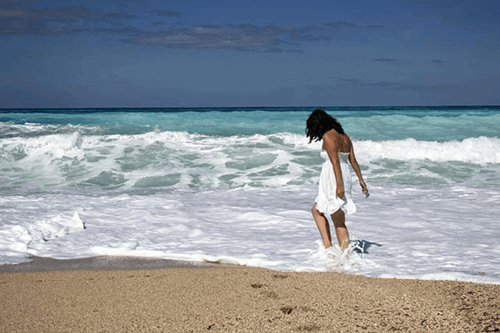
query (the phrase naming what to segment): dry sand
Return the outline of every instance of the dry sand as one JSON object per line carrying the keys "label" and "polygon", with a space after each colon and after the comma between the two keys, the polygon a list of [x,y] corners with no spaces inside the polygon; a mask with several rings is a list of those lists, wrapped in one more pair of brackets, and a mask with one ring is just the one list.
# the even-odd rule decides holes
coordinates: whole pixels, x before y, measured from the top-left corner
{"label": "dry sand", "polygon": [[[200,267],[166,265],[166,267],[146,269],[131,265],[124,269],[104,270],[100,267],[90,269],[73,265],[74,261],[64,261],[59,271],[31,271],[25,268],[19,273],[0,268],[0,332],[245,332],[485,332],[500,331],[500,286],[447,281],[435,281],[380,279],[337,273],[302,273],[280,272],[255,268],[210,266]],[[112,264],[103,268],[113,268]]]}

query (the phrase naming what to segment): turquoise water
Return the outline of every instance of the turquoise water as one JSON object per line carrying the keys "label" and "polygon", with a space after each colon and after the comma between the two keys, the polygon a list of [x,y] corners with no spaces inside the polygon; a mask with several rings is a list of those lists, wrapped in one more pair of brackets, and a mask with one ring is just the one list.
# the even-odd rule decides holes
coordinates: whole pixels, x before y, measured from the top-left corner
{"label": "turquoise water", "polygon": [[[46,131],[71,131],[75,128],[59,128],[65,125],[80,126],[78,130],[88,134],[140,134],[154,130],[163,131],[176,131],[213,136],[223,136],[286,133],[304,134],[305,121],[314,108],[185,108],[183,109],[80,109],[6,110],[0,111],[0,122],[3,126],[11,124],[30,124],[58,126]],[[460,140],[470,137],[497,137],[500,123],[500,107],[374,107],[324,108],[330,114],[339,119],[351,137],[361,140],[395,140],[409,138],[420,140],[434,140],[439,141]],[[0,138],[5,136],[3,127]]]}
{"label": "turquoise water", "polygon": [[[15,193],[21,195],[40,192],[63,191],[110,191],[120,193],[148,193],[166,190],[232,188],[245,186],[260,187],[273,187],[315,184],[321,161],[317,153],[317,144],[308,144],[305,135],[305,121],[314,108],[225,108],[221,109],[111,109],[3,110],[0,114],[0,156],[1,170],[0,195]],[[338,118],[355,143],[355,149],[366,176],[374,183],[423,184],[439,184],[473,182],[484,184],[498,184],[500,175],[500,142],[497,136],[500,125],[500,107],[495,107],[376,108],[325,108],[328,112]]]}

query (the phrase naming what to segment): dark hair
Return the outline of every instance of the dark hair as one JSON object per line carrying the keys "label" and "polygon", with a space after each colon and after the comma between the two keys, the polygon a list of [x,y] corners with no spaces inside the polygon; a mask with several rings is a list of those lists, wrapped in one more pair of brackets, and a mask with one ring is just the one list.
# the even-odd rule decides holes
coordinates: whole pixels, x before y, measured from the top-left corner
{"label": "dark hair", "polygon": [[338,134],[345,134],[345,133],[341,125],[336,119],[329,115],[324,111],[320,109],[315,109],[317,110],[313,111],[307,120],[306,125],[306,136],[310,138],[309,144],[313,140],[317,141],[321,140],[324,134],[333,128]]}

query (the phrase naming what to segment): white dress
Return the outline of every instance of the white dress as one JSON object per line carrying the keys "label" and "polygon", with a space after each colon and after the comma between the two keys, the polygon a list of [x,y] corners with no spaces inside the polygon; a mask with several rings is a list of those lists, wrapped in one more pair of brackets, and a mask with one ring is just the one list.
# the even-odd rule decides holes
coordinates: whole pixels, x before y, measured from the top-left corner
{"label": "white dress", "polygon": [[319,190],[318,195],[315,200],[317,210],[321,213],[331,215],[339,209],[341,209],[348,214],[356,213],[356,207],[351,197],[352,183],[352,178],[350,168],[350,164],[348,160],[349,153],[339,153],[339,158],[345,196],[345,200],[341,199],[336,196],[336,181],[333,166],[330,160],[327,151],[321,151],[321,156],[325,159],[325,163],[323,164],[319,182]]}

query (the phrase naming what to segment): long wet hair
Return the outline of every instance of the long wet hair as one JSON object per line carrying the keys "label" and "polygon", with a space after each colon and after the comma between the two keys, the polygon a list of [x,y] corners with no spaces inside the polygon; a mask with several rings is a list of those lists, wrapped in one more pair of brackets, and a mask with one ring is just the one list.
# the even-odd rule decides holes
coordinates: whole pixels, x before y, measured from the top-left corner
{"label": "long wet hair", "polygon": [[320,109],[315,109],[317,110],[313,111],[307,120],[306,125],[306,136],[310,138],[309,144],[314,140],[316,141],[320,141],[325,133],[332,129],[334,129],[337,133],[341,135],[345,133],[340,123],[336,119],[329,115],[324,111]]}

